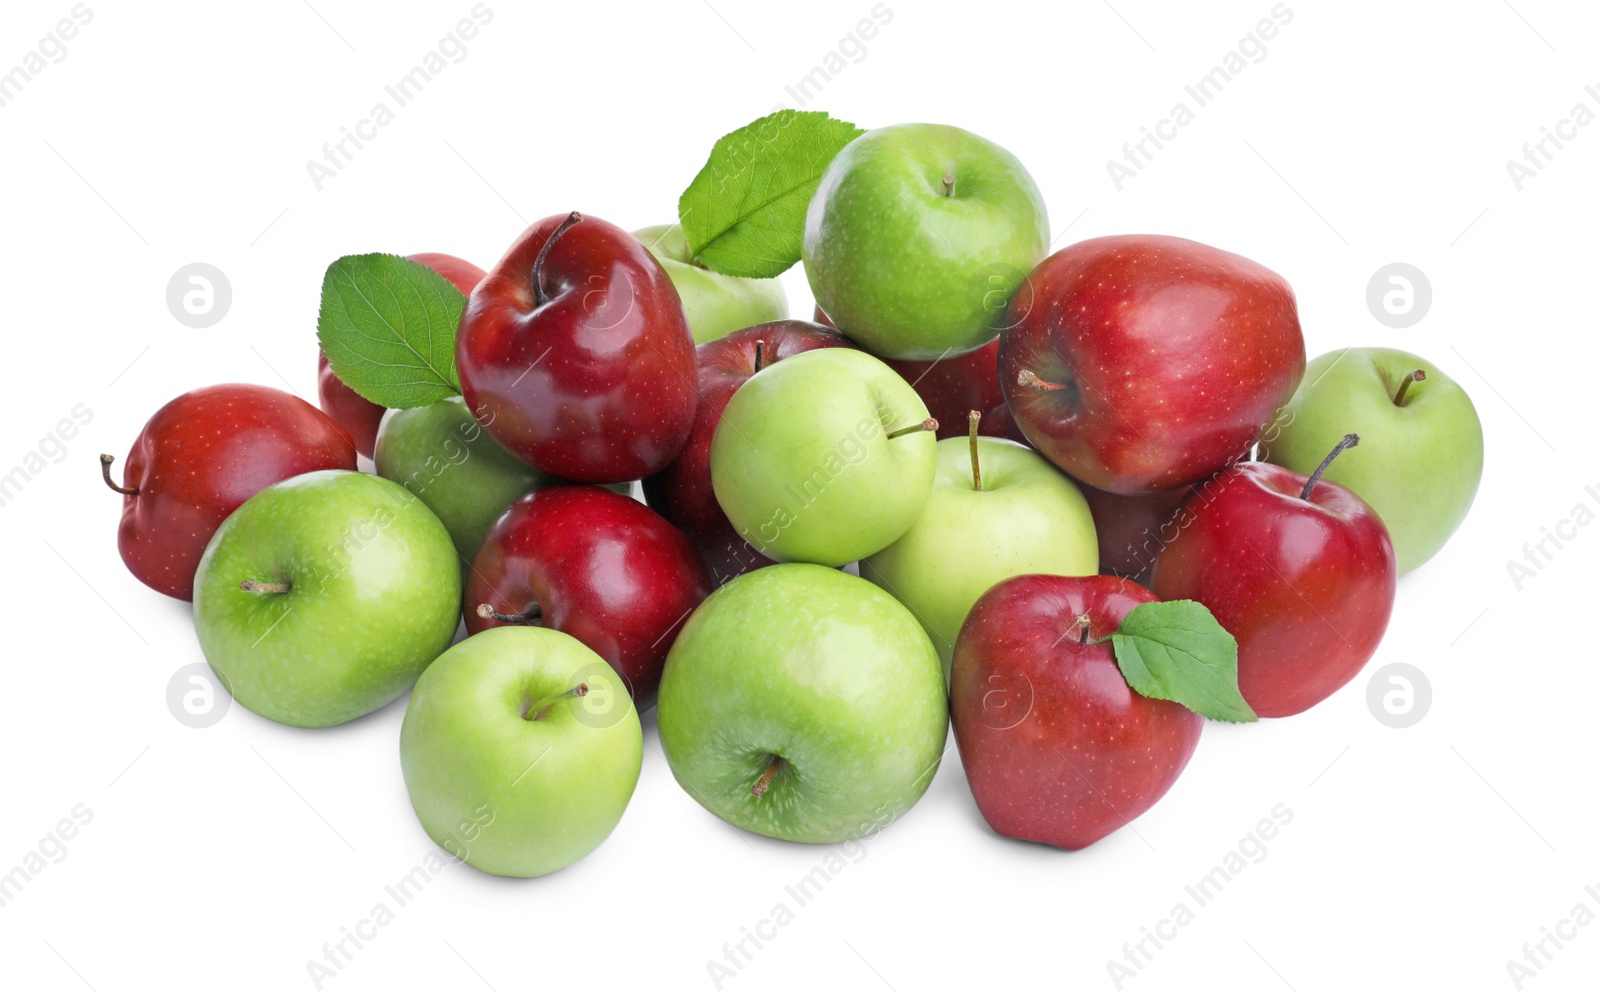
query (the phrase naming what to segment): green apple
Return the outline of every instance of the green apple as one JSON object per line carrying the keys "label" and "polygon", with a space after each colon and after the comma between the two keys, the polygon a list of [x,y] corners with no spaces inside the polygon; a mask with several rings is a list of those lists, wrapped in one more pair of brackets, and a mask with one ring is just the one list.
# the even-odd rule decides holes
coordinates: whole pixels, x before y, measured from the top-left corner
{"label": "green apple", "polygon": [[954,437],[937,443],[937,469],[932,493],[913,526],[892,545],[861,562],[861,575],[894,595],[919,619],[938,651],[948,680],[955,638],[973,605],[995,582],[1025,574],[1092,576],[1099,570],[1096,532],[1088,505],[1076,485],[1037,452],[1007,439],[977,437],[975,453],[970,438]]}
{"label": "green apple", "polygon": [[694,264],[687,240],[679,224],[648,227],[632,233],[650,250],[667,273],[680,297],[696,343],[703,343],[747,327],[788,317],[787,298],[778,279],[753,279],[723,275]]}
{"label": "green apple", "polygon": [[210,540],[196,573],[193,606],[196,631],[205,657],[235,700],[259,715],[293,726],[318,727],[338,725],[371,712],[397,698],[450,643],[457,627],[462,589],[455,551],[448,532],[427,506],[393,481],[349,470],[324,470],[294,477],[257,492],[224,521]]}
{"label": "green apple", "polygon": [[714,496],[736,530],[757,551],[771,559],[841,566],[882,550],[910,527],[928,497],[934,477],[936,441],[925,405],[912,387],[882,361],[855,349],[831,348],[801,353],[766,366],[741,385],[728,402],[711,440],[710,465]]}
{"label": "green apple", "polygon": [[717,590],[691,615],[668,654],[657,703],[661,745],[675,778],[703,807],[737,827],[782,840],[829,844],[874,833],[909,809],[928,787],[938,767],[946,741],[947,707],[937,654],[915,618],[883,590],[847,573],[810,564],[779,564],[744,574]]}
{"label": "green apple", "polygon": [[836,326],[873,353],[892,359],[932,360],[973,350],[993,339],[1002,327],[1009,302],[1028,274],[1044,257],[1050,240],[1046,208],[1034,181],[1018,160],[1005,149],[960,128],[928,124],[904,124],[871,130],[846,146],[829,164],[809,205],[803,239],[803,263],[816,301]]}
{"label": "green apple", "polygon": [[427,835],[452,855],[486,873],[530,878],[556,871],[586,856],[604,841],[619,822],[635,788],[643,760],[641,726],[622,679],[598,655],[571,636],[549,628],[507,626],[474,634],[439,657],[420,678],[408,704],[401,732],[401,757],[404,780],[415,811]]}
{"label": "green apple", "polygon": [[1377,512],[1390,533],[1401,574],[1417,568],[1434,556],[1462,522],[1474,499],[1483,473],[1483,435],[1478,415],[1466,391],[1434,365],[1415,355],[1391,348],[1350,348],[1322,355],[1308,364],[1302,384],[1262,439],[1262,459],[1309,475],[1346,432],[1359,434],[1360,444],[1337,457],[1322,477],[1350,488]]}
{"label": "green apple", "polygon": [[469,567],[491,524],[516,499],[551,479],[515,457],[493,440],[467,408],[463,397],[456,396],[425,406],[388,411],[379,427],[374,454],[376,473],[403,485],[433,511],[449,532],[464,570]]}

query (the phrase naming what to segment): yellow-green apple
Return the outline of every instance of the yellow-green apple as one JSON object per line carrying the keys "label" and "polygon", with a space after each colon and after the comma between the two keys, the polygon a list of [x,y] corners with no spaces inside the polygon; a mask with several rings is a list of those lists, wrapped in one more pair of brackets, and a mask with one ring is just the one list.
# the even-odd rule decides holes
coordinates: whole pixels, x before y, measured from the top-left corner
{"label": "yellow-green apple", "polygon": [[755,279],[723,275],[694,263],[687,238],[679,224],[648,227],[632,233],[656,257],[676,288],[696,343],[706,343],[738,330],[758,324],[785,319],[788,315],[788,304],[781,282],[775,278]]}

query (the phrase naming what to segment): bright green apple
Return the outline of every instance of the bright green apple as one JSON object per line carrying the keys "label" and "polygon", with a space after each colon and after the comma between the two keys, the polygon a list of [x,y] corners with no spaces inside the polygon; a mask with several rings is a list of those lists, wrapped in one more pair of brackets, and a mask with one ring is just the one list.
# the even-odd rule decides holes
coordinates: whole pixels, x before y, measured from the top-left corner
{"label": "bright green apple", "polygon": [[882,361],[855,349],[835,348],[809,351],[766,366],[741,385],[729,401],[711,441],[710,464],[714,496],[737,531],[760,553],[772,559],[840,566],[882,550],[910,527],[928,497],[934,476],[936,442],[927,409],[913,388]]}
{"label": "bright green apple", "polygon": [[1029,173],[1010,152],[970,132],[944,125],[904,124],[871,130],[846,146],[829,164],[809,205],[803,240],[803,262],[816,301],[836,326],[873,353],[892,359],[932,360],[977,349],[997,336],[1012,296],[1047,251],[1050,238],[1045,204]]}
{"label": "bright green apple", "polygon": [[196,630],[205,657],[235,699],[250,710],[281,723],[306,727],[335,726],[371,712],[396,699],[451,642],[459,619],[461,588],[459,565],[448,532],[426,505],[390,480],[349,470],[324,470],[294,477],[260,490],[222,523],[206,548],[196,573],[193,605]]}
{"label": "bright green apple", "polygon": [[456,396],[425,406],[388,411],[380,425],[373,459],[378,474],[403,485],[433,511],[449,532],[464,568],[469,567],[491,524],[517,498],[551,480],[515,457],[493,440],[467,408],[463,397]]}
{"label": "bright green apple", "polygon": [[648,227],[632,233],[650,250],[667,273],[680,297],[696,344],[710,341],[737,330],[788,317],[788,305],[783,287],[776,278],[755,279],[722,275],[693,263],[688,241],[679,224]]}
{"label": "bright green apple", "polygon": [[955,437],[937,443],[937,469],[932,493],[913,526],[892,545],[861,562],[861,575],[893,594],[919,619],[938,651],[948,679],[956,635],[977,599],[998,581],[1025,574],[1093,576],[1099,567],[1096,532],[1086,500],[1073,482],[1033,449],[1005,439],[978,437],[975,457],[969,438]]}
{"label": "bright green apple", "polygon": [[874,833],[907,811],[926,790],[938,767],[946,741],[947,707],[937,654],[916,619],[894,599],[868,582],[836,570],[808,564],[780,564],[746,573],[716,591],[691,615],[668,654],[658,700],[658,723],[662,747],[676,780],[705,808],[737,827],[784,840],[827,844]]}
{"label": "bright green apple", "polygon": [[521,877],[541,876],[572,864],[597,848],[618,824],[635,788],[643,759],[641,726],[622,679],[599,656],[567,633],[535,626],[506,626],[475,634],[440,656],[419,679],[408,705],[401,733],[402,772],[411,801],[425,832],[451,855],[489,874]]}
{"label": "bright green apple", "polygon": [[1359,445],[1340,454],[1323,476],[1351,489],[1376,511],[1390,533],[1401,574],[1416,569],[1436,554],[1464,519],[1474,499],[1483,473],[1483,433],[1476,409],[1464,389],[1430,362],[1405,351],[1375,347],[1346,349],[1322,355],[1308,364],[1302,384],[1262,439],[1263,459],[1305,474],[1311,473],[1347,432],[1359,434]]}

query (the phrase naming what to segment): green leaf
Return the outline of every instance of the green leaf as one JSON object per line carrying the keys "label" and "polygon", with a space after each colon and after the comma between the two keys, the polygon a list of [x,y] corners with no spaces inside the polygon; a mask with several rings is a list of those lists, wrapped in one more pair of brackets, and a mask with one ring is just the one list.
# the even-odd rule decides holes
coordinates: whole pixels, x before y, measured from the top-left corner
{"label": "green leaf", "polygon": [[1252,722],[1258,718],[1239,692],[1237,676],[1238,644],[1203,604],[1190,600],[1144,603],[1127,614],[1111,639],[1117,663],[1132,689],[1146,697],[1174,701],[1208,718],[1231,722]]}
{"label": "green leaf", "polygon": [[396,255],[378,253],[342,257],[329,266],[324,277],[317,336],[334,372],[358,394],[381,406],[401,408],[423,406],[461,393],[455,365],[455,337],[467,298],[445,278],[427,266]]}
{"label": "green leaf", "polygon": [[719,138],[704,166],[679,199],[679,218],[695,261],[712,270],[727,275],[757,278],[775,277],[799,261],[807,206],[827,165],[842,148],[864,132],[853,124],[833,119],[824,112],[783,109]]}

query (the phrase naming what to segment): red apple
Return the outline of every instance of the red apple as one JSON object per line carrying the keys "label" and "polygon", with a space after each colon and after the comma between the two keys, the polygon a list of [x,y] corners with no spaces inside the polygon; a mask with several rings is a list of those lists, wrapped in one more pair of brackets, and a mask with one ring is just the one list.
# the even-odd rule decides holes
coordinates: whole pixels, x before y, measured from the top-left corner
{"label": "red apple", "polygon": [[999,336],[999,379],[1013,415],[1031,444],[1068,474],[1100,489],[1126,494],[1172,489],[1198,482],[1247,455],[1262,429],[1295,390],[1305,370],[1306,356],[1293,293],[1282,277],[1248,259],[1185,239],[1148,234],[1096,238],[1064,248],[1038,265],[1012,301],[1009,326]]}
{"label": "red apple", "polygon": [[[332,370],[326,357],[319,349],[318,364],[318,396],[321,409],[349,432],[359,453],[369,458],[373,456],[377,429],[387,408],[365,399],[344,383]],[[457,257],[441,253],[419,253],[408,256],[411,260],[429,266],[452,283],[462,294],[470,294],[485,274],[482,269]]]}
{"label": "red apple", "polygon": [[465,401],[500,445],[546,474],[581,482],[626,482],[656,473],[678,456],[693,424],[697,399],[694,342],[676,290],[660,264],[632,235],[602,220],[574,213],[542,220],[529,227],[471,295],[457,337],[457,367]]}
{"label": "red apple", "polygon": [[1128,580],[1109,576],[1067,577],[1028,574],[999,582],[978,600],[963,625],[955,645],[950,690],[951,718],[965,773],[983,818],[1000,835],[1076,850],[1087,846],[1125,825],[1152,806],[1169,790],[1197,747],[1204,719],[1176,702],[1143,697],[1131,689],[1118,666],[1110,641],[1094,642],[1113,633],[1133,608],[1156,599],[1150,592]]}
{"label": "red apple", "polygon": [[[1303,712],[1348,683],[1374,654],[1387,627],[1396,594],[1397,562],[1389,534],[1376,513],[1355,494],[1340,485],[1263,462],[1238,463],[1196,490],[1173,520],[1174,535],[1156,558],[1151,588],[1162,600],[1190,599],[1202,602],[1238,641],[1238,679],[1241,694],[1260,717],[1283,717]],[[1349,435],[1334,454],[1351,444]]]}
{"label": "red apple", "polygon": [[1147,587],[1156,556],[1172,533],[1169,524],[1190,492],[1188,488],[1145,494],[1124,495],[1111,493],[1080,484],[1094,521],[1098,541],[1101,572],[1126,577]]}
{"label": "red apple", "polygon": [[356,451],[350,435],[329,417],[296,396],[270,387],[241,384],[226,384],[194,390],[177,397],[158,410],[139,433],[127,457],[120,487],[111,478],[112,455],[101,455],[104,482],[125,496],[117,543],[124,562],[136,578],[157,591],[184,600],[192,599],[194,574],[206,546],[219,525],[248,498],[271,484],[318,469],[356,469]]}
{"label": "red apple", "polygon": [[644,494],[649,505],[686,533],[701,554],[716,586],[772,561],[753,549],[730,523],[714,496],[710,472],[710,444],[720,418],[734,392],[760,368],[804,351],[829,347],[855,347],[846,337],[828,327],[799,320],[787,319],[756,325],[697,346],[699,399],[694,426],[681,454],[661,472],[643,481]]}
{"label": "red apple", "polygon": [[536,490],[517,500],[492,526],[475,558],[464,594],[466,627],[471,634],[504,624],[537,624],[570,634],[596,652],[622,676],[640,710],[654,700],[663,664],[679,628],[712,587],[705,568],[688,539],[658,514],[631,498],[597,486],[559,485]]}

